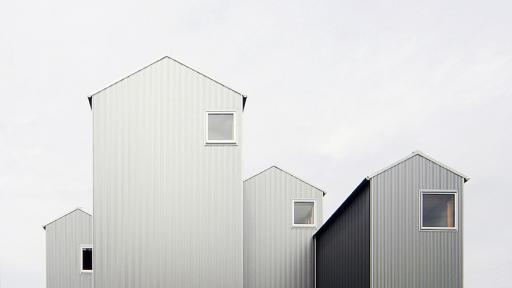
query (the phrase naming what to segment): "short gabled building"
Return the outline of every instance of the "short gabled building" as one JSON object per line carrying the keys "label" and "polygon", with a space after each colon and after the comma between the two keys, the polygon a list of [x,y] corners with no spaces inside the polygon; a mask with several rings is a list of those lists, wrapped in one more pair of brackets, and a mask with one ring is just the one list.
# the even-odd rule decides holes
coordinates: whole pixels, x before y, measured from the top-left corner
{"label": "short gabled building", "polygon": [[43,226],[46,234],[46,288],[91,288],[93,283],[92,268],[92,215],[84,211],[80,208],[78,208]]}
{"label": "short gabled building", "polygon": [[314,288],[314,250],[312,236],[322,224],[322,212],[324,191],[275,166],[273,166],[244,181],[244,288],[276,287],[283,288]]}
{"label": "short gabled building", "polygon": [[314,235],[316,247],[316,288],[338,287],[405,288],[415,287],[422,288],[458,288],[463,286],[463,185],[470,179],[463,174],[437,161],[421,152],[417,151],[380,171],[365,178],[344,202]]}

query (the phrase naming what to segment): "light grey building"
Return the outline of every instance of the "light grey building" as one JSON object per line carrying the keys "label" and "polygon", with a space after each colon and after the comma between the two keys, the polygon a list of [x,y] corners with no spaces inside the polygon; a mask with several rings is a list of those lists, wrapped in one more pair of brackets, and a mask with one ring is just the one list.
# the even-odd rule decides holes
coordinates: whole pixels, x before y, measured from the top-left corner
{"label": "light grey building", "polygon": [[165,57],[94,94],[89,98],[93,114],[94,266],[94,288],[208,287],[238,288],[243,286],[243,215],[241,163],[243,107],[246,99],[243,95],[173,59]]}
{"label": "light grey building", "polygon": [[463,287],[463,187],[468,177],[420,152],[415,152],[405,158],[376,173],[365,178],[345,201],[315,234],[316,256],[316,283],[318,288],[337,287],[405,288],[413,287],[422,288],[456,288]]}
{"label": "light grey building", "polygon": [[244,288],[259,288],[263,287],[288,288],[314,288],[314,250],[312,236],[322,224],[322,208],[324,192],[310,184],[277,167],[273,166],[244,181]]}
{"label": "light grey building", "polygon": [[91,288],[93,280],[92,269],[92,216],[79,208],[78,208],[43,226],[46,234],[46,288]]}

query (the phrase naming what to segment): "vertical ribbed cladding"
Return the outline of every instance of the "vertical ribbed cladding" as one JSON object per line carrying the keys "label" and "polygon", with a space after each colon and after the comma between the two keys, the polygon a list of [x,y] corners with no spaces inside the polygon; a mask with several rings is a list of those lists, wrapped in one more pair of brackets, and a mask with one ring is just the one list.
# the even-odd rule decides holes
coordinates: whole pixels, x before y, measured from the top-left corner
{"label": "vertical ribbed cladding", "polygon": [[[167,57],[95,95],[93,102],[94,124],[94,198],[95,288],[140,287],[242,287],[242,197],[241,162],[242,128],[242,96]],[[238,145],[205,145],[205,113],[210,110],[236,111]]]}
{"label": "vertical ribbed cladding", "polygon": [[316,243],[316,278],[317,288],[343,287],[362,288],[370,288],[370,187],[368,182],[364,181],[342,205],[333,215],[324,228],[315,235]]}
{"label": "vertical ribbed cladding", "polygon": [[244,181],[244,268],[244,288],[278,287],[287,288],[314,288],[314,251],[312,236],[318,228],[300,228],[292,227],[292,200],[314,199],[316,203],[316,211],[317,227],[322,226],[322,209],[323,192],[286,172],[276,167],[272,167]]}
{"label": "vertical ribbed cladding", "polygon": [[[464,179],[457,175],[420,155],[417,155],[387,170],[371,179],[371,189],[372,253],[372,287],[407,288],[411,287],[426,288],[453,288],[462,287],[463,256],[462,251],[463,232],[462,203]],[[458,198],[458,231],[420,231],[420,189],[456,190]]]}
{"label": "vertical ribbed cladding", "polygon": [[92,216],[80,210],[76,210],[72,212],[46,226],[46,288],[88,288],[92,287],[92,273],[81,273],[80,259],[81,245],[88,245],[92,244]]}

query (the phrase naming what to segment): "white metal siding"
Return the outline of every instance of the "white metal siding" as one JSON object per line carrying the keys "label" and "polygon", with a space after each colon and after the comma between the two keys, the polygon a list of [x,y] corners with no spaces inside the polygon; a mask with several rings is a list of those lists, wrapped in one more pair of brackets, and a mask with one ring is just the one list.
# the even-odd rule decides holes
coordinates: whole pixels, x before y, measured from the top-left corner
{"label": "white metal siding", "polygon": [[[323,192],[274,166],[244,182],[244,288],[314,288],[314,250],[312,236],[322,224],[322,204]],[[296,199],[314,199],[316,203],[316,210],[317,228],[292,228],[292,202]]]}
{"label": "white metal siding", "polygon": [[81,273],[81,265],[80,261],[81,245],[88,245],[92,244],[92,216],[80,210],[76,210],[71,213],[51,223],[46,226],[46,274],[47,288],[92,288],[92,273]]}
{"label": "white metal siding", "polygon": [[[462,248],[463,220],[462,216],[463,178],[427,159],[418,154],[371,179],[371,202],[372,276],[372,288],[408,288],[412,287],[423,288],[462,288],[463,257]],[[457,190],[459,208],[458,213],[458,231],[419,231],[419,205],[420,189],[440,189]]]}
{"label": "white metal siding", "polygon": [[[92,103],[94,119],[94,236],[95,288],[164,287],[242,287],[243,282],[241,146],[242,108],[242,96],[167,57],[95,95]],[[207,110],[236,111],[238,145],[205,145],[205,114]]]}

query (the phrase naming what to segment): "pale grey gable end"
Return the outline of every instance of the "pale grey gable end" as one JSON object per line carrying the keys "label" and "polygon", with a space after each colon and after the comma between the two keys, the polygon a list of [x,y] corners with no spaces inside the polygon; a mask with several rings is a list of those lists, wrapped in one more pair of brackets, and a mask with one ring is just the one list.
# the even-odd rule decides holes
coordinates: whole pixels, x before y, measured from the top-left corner
{"label": "pale grey gable end", "polygon": [[146,70],[154,65],[163,61],[170,61],[180,65],[217,84],[232,92],[241,96],[242,98],[242,107],[245,108],[245,104],[247,100],[247,96],[235,90],[212,78],[202,73],[197,70],[190,67],[175,59],[168,56],[165,56],[147,65],[140,69],[117,81],[94,93],[88,96],[88,101],[92,110],[92,105],[93,99],[96,95],[100,94],[104,91],[119,84],[140,73]]}
{"label": "pale grey gable end", "polygon": [[[370,183],[371,275],[371,287],[395,288],[422,287],[428,288],[435,287],[462,287],[463,271],[463,210],[464,184],[469,178],[461,173],[420,152],[416,152],[367,178]],[[455,207],[455,228],[450,230],[438,229],[421,229],[421,191],[454,191],[456,196]],[[404,275],[399,278],[395,275]]]}
{"label": "pale grey gable end", "polygon": [[59,221],[72,214],[77,213],[82,213],[90,217],[92,217],[93,216],[89,213],[85,211],[81,208],[78,207],[71,211],[67,213],[62,216],[59,217],[54,220],[51,221],[44,225],[43,224],[43,229],[47,230],[46,229],[46,227],[55,223]]}
{"label": "pale grey gable end", "polygon": [[[270,167],[244,181],[243,186],[244,195],[243,199],[244,263],[244,288],[276,287],[285,288],[314,288],[315,258],[312,235],[323,222],[323,191],[275,165]],[[309,226],[294,222],[294,208],[296,202],[306,202],[313,203],[313,223]]]}
{"label": "pale grey gable end", "polygon": [[78,208],[70,212],[45,225],[45,242],[46,282],[46,288],[81,288],[93,286],[93,276],[91,272],[87,271],[82,271],[82,247],[92,247],[92,215]]}
{"label": "pale grey gable end", "polygon": [[244,183],[249,182],[260,176],[273,170],[284,174],[295,179],[296,180],[307,185],[316,190],[322,193],[322,197],[326,195],[326,192],[318,187],[311,184],[304,180],[285,170],[278,167],[278,166],[274,165],[270,167],[263,170],[248,178],[243,181]]}
{"label": "pale grey gable end", "polygon": [[411,159],[416,156],[421,157],[439,166],[460,177],[464,179],[464,183],[470,180],[470,178],[464,174],[459,172],[456,170],[436,160],[430,156],[418,150],[419,151],[415,151],[409,155],[394,163],[366,177],[367,181],[397,166],[402,163]]}

